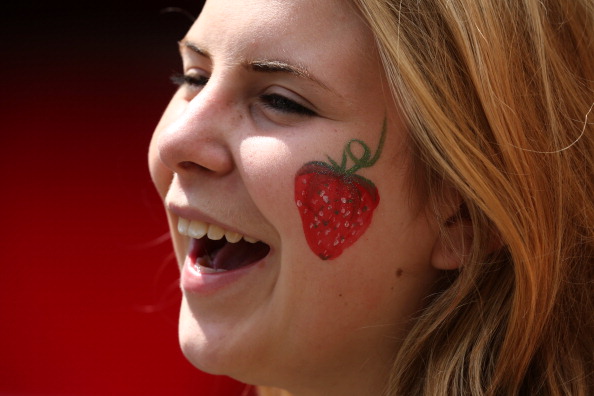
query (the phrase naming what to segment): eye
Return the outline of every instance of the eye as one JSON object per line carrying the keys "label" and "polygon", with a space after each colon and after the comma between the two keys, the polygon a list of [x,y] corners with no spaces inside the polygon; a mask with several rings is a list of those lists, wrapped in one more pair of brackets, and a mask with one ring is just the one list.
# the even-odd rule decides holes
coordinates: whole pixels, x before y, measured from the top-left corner
{"label": "eye", "polygon": [[206,85],[209,79],[205,76],[198,74],[188,74],[174,73],[170,78],[173,84],[179,86],[188,86],[192,88],[201,88]]}
{"label": "eye", "polygon": [[307,116],[315,116],[316,114],[314,111],[303,105],[293,100],[281,95],[277,94],[264,94],[259,97],[265,107],[283,113]]}

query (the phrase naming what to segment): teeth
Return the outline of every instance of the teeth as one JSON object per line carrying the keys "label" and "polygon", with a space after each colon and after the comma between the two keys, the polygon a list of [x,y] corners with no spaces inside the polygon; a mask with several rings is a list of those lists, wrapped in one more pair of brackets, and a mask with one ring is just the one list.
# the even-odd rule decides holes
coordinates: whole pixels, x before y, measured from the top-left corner
{"label": "teeth", "polygon": [[181,234],[187,235],[190,221],[186,219],[180,218],[179,217],[178,224],[178,232]]}
{"label": "teeth", "polygon": [[219,240],[225,237],[229,243],[238,243],[242,238],[249,243],[255,243],[260,240],[231,231],[226,230],[216,225],[196,220],[191,221],[180,217],[178,220],[178,231],[180,234],[188,236],[195,239],[199,239],[205,236],[212,240]]}
{"label": "teeth", "polygon": [[210,262],[206,263],[204,258],[197,258],[196,265],[193,267],[197,270],[195,271],[205,274],[210,274],[215,273],[226,272],[226,270],[222,269],[215,269],[209,266]]}
{"label": "teeth", "polygon": [[214,225],[210,225],[207,234],[209,239],[214,240],[218,240],[222,239],[225,234],[225,229],[224,231],[221,227]]}
{"label": "teeth", "polygon": [[[187,235],[195,239],[199,239],[206,235],[208,231],[208,224],[205,223],[200,221],[191,221],[187,230]],[[180,221],[182,220],[180,217]]]}
{"label": "teeth", "polygon": [[225,236],[228,242],[233,243],[239,242],[242,238],[243,237],[241,234],[230,231],[225,231]]}
{"label": "teeth", "polygon": [[200,265],[196,265],[195,267],[196,271],[197,271],[204,274],[208,274],[225,272],[227,271],[223,269],[214,269]]}

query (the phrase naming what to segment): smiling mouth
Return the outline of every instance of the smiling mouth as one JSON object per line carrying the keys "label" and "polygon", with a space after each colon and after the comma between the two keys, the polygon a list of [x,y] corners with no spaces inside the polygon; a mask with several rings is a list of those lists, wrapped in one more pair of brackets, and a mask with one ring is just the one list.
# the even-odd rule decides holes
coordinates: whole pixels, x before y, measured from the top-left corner
{"label": "smiling mouth", "polygon": [[254,238],[224,229],[216,225],[194,220],[179,218],[178,223],[178,232],[191,238],[190,250],[189,255],[197,270],[202,273],[216,273],[234,270],[245,267],[258,261],[267,256],[270,250],[270,246]]}

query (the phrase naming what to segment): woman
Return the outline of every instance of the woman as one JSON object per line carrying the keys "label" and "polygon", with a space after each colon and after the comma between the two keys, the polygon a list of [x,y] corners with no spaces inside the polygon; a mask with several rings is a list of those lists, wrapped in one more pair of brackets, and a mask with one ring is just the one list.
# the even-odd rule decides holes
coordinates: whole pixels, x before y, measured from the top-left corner
{"label": "woman", "polygon": [[180,344],[187,358],[200,369],[250,383],[285,389],[295,395],[586,395],[594,393],[593,261],[594,257],[594,139],[591,112],[594,101],[594,5],[588,0],[527,0],[512,2],[485,0],[382,1],[372,0],[337,1],[208,0],[200,16],[180,44],[184,73],[174,79],[180,85],[156,130],[149,153],[152,178],[164,200],[181,274]]}

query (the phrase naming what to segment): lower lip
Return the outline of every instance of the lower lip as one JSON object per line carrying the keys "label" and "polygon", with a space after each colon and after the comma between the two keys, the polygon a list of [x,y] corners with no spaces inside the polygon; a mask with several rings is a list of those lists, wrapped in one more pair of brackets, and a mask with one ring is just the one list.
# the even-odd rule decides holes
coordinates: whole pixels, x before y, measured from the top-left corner
{"label": "lower lip", "polygon": [[228,271],[213,273],[202,273],[196,267],[195,259],[187,254],[181,273],[181,288],[186,292],[205,295],[213,293],[230,286],[246,276],[262,267],[266,258],[239,269]]}

